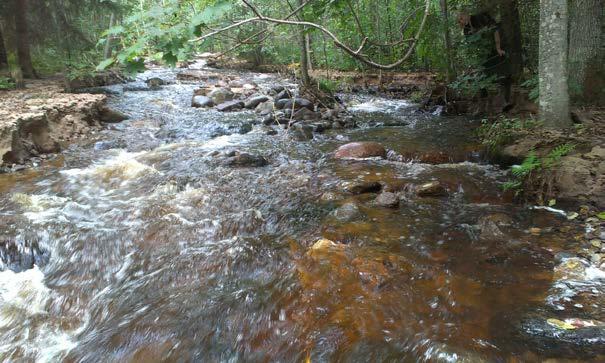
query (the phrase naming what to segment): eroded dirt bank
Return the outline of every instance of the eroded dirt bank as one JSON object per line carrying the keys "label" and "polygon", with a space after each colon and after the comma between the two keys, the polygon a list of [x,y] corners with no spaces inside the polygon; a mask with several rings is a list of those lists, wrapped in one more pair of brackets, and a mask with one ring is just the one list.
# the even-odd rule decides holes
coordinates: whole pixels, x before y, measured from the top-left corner
{"label": "eroded dirt bank", "polygon": [[23,163],[29,161],[35,162],[38,158],[45,159],[47,155],[61,151],[69,142],[89,134],[100,127],[102,122],[113,122],[120,121],[124,118],[117,113],[111,111],[105,107],[106,96],[98,94],[80,94],[64,93],[60,81],[56,79],[31,81],[26,89],[0,93],[0,162],[1,171],[17,170],[24,167]]}

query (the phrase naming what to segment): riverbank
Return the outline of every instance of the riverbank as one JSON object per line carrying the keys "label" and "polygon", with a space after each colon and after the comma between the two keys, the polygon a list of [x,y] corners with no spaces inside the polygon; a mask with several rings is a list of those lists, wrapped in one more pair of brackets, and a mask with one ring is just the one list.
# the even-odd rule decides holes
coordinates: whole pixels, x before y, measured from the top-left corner
{"label": "riverbank", "polygon": [[103,123],[119,122],[125,117],[105,107],[107,96],[99,94],[76,94],[64,92],[62,79],[58,78],[28,81],[27,89],[21,90],[0,92],[0,171],[13,171],[22,169],[27,164],[36,164],[54,154],[58,153],[72,142],[83,138],[100,130]]}

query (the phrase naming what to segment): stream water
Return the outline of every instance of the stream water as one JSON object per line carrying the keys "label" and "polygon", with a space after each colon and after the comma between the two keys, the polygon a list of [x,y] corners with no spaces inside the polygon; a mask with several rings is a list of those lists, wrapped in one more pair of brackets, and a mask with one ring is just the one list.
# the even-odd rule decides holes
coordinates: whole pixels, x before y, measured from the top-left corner
{"label": "stream water", "polygon": [[[500,186],[507,179],[503,171],[484,162],[473,137],[474,120],[420,115],[409,102],[366,96],[346,96],[362,128],[331,130],[307,142],[294,141],[284,132],[268,136],[259,125],[245,135],[237,133],[242,124],[258,119],[252,111],[228,113],[190,108],[190,98],[197,85],[175,82],[155,91],[131,91],[112,97],[109,105],[130,115],[131,119],[106,129],[89,142],[72,146],[58,159],[22,173],[0,175],[0,229],[3,240],[12,240],[35,256],[36,267],[22,272],[0,271],[0,358],[4,361],[129,362],[308,361],[504,362],[541,361],[549,357],[602,361],[603,334],[579,343],[548,335],[539,324],[549,318],[586,317],[604,320],[602,275],[562,286],[554,280],[555,253],[573,248],[574,236],[584,232],[558,214],[516,205]],[[342,184],[359,181],[379,181],[393,189],[439,180],[450,190],[446,198],[420,198],[410,195],[397,210],[374,206],[374,194],[350,195],[342,191]],[[405,157],[403,162],[380,160],[334,160],[330,155],[339,145],[360,140],[377,141]],[[269,166],[238,169],[215,162],[214,151],[240,150],[266,156]],[[306,251],[321,237],[347,245],[343,248],[314,259]],[[268,75],[247,73],[240,75],[265,87],[283,81]],[[347,203],[355,203],[359,208],[352,218],[337,218],[333,211]],[[485,217],[498,219],[501,229],[491,234],[479,228]],[[154,76],[174,81],[175,70],[153,70],[141,76],[141,80]],[[590,302],[580,305],[572,298],[580,295]],[[436,156],[440,164],[423,163]]]}

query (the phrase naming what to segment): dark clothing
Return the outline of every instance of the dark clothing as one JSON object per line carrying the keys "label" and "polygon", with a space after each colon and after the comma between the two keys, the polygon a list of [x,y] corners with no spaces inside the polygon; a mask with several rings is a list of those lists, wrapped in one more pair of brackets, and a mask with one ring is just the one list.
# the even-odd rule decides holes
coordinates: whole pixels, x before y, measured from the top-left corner
{"label": "dark clothing", "polygon": [[[471,15],[469,23],[464,28],[464,34],[469,44],[473,47],[473,51],[482,61],[481,65],[486,76],[490,77],[495,76],[498,82],[504,89],[507,102],[510,97],[510,88],[512,84],[512,74],[510,62],[507,55],[500,56],[497,51],[495,37],[495,32],[499,33],[501,45],[504,41],[504,35],[498,23],[487,13],[483,13],[475,15]],[[487,91],[482,92],[485,96]]]}

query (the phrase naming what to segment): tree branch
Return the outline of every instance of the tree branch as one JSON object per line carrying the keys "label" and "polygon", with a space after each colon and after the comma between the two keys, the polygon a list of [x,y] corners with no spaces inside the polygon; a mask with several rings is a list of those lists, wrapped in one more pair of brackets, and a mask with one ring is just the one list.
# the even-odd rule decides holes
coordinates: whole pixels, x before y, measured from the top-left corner
{"label": "tree branch", "polygon": [[[384,70],[390,70],[396,68],[408,59],[412,54],[426,23],[430,8],[430,0],[426,0],[424,10],[424,14],[418,29],[413,38],[402,41],[411,43],[409,47],[402,58],[395,62],[390,64],[382,64],[374,61],[360,52],[367,41],[365,38],[358,50],[354,50],[345,44],[328,29],[315,23],[304,21],[297,21],[285,19],[278,19],[265,16],[248,0],[241,0],[253,13],[256,17],[245,19],[192,40],[193,41],[203,41],[203,40],[228,30],[239,27],[248,23],[257,22],[267,22],[280,25],[305,26],[319,30],[330,38],[331,38],[335,46],[339,48],[352,57],[371,67]],[[308,2],[306,2],[293,11],[293,15],[302,9]]]}

